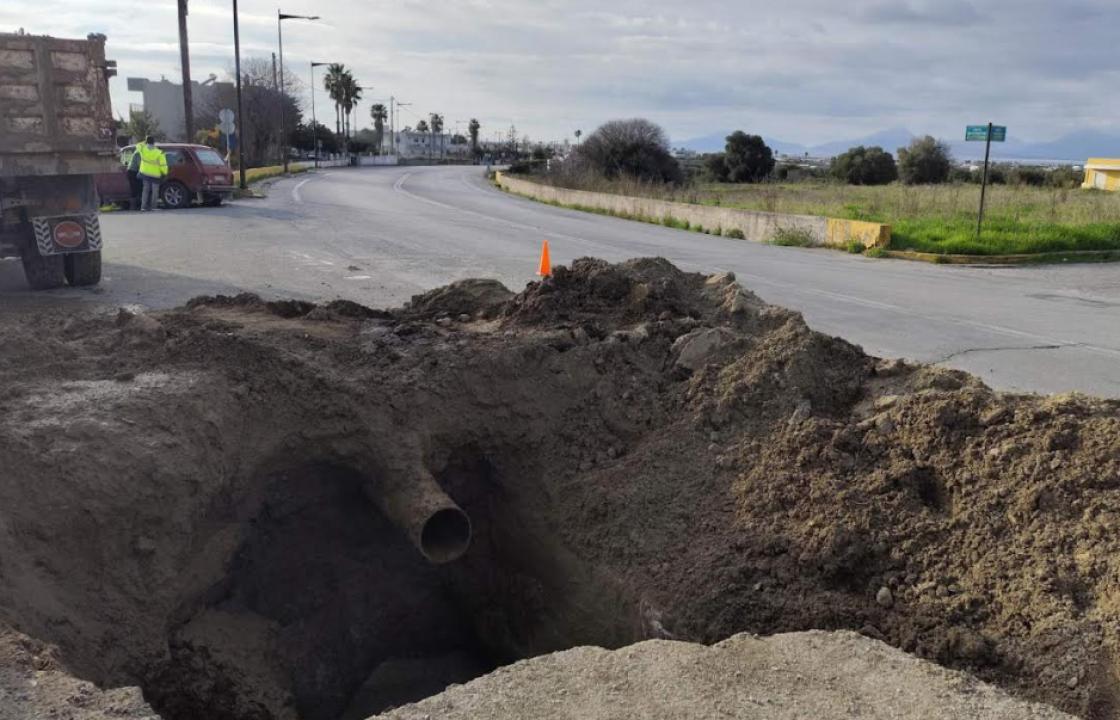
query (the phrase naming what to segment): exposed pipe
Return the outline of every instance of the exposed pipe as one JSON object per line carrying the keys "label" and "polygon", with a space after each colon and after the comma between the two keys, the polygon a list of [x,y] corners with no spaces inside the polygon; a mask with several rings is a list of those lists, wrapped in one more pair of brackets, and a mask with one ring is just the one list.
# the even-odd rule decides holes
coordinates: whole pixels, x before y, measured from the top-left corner
{"label": "exposed pipe", "polygon": [[471,539],[471,524],[468,515],[446,494],[427,470],[416,465],[409,473],[384,473],[365,484],[365,491],[368,496],[395,525],[401,529],[426,559],[435,564],[442,564],[454,561],[463,555],[469,547]]}

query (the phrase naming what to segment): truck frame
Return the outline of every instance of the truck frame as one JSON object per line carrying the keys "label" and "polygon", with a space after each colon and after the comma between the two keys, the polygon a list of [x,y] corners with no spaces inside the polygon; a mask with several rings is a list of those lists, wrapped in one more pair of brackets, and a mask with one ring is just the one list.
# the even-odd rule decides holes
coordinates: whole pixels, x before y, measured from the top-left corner
{"label": "truck frame", "polygon": [[0,257],[19,257],[32,289],[51,289],[67,283],[76,287],[100,282],[102,238],[98,213],[99,202],[94,180],[95,174],[113,170],[116,164],[115,133],[107,79],[116,73],[114,62],[105,60],[105,35],[90,35],[84,40],[0,33]]}

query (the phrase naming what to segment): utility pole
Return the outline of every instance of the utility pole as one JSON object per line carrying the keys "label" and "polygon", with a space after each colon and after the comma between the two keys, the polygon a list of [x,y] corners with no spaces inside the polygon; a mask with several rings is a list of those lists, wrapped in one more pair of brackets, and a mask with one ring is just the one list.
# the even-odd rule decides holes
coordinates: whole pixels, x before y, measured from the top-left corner
{"label": "utility pole", "polygon": [[396,155],[396,140],[395,127],[394,112],[395,96],[390,96],[390,110],[389,114],[390,126],[390,133],[391,137],[390,146],[392,148],[394,156]]}
{"label": "utility pole", "polygon": [[234,31],[237,110],[238,115],[237,119],[239,130],[237,134],[239,176],[239,186],[243,191],[247,188],[245,163],[244,158],[244,143],[246,126],[243,109],[242,92],[242,81],[240,61],[240,48],[238,10],[238,0],[232,0]]}
{"label": "utility pole", "polygon": [[178,0],[178,18],[184,105],[185,139],[188,143],[194,142],[193,113],[193,104],[190,67],[188,35],[187,26],[188,0]]}

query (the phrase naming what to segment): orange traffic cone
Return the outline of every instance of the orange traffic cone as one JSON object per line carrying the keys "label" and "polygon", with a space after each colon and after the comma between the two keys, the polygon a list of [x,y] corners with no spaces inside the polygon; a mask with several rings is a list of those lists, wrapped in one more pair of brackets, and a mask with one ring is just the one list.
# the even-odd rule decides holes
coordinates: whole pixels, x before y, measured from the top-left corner
{"label": "orange traffic cone", "polygon": [[542,277],[549,277],[552,275],[548,240],[544,240],[541,252],[539,266],[537,274]]}

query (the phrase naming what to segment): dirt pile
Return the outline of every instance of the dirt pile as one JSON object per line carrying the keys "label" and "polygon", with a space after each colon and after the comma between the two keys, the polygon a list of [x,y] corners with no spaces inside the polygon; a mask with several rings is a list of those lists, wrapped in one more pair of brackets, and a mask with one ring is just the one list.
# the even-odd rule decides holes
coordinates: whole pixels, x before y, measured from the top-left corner
{"label": "dirt pile", "polygon": [[[417,297],[408,307],[382,312],[345,304],[265,303],[252,296],[203,299],[166,313],[8,315],[0,321],[0,619],[59,647],[78,675],[108,685],[138,685],[166,719],[335,719],[374,714],[518,659],[581,645],[616,647],[649,637],[714,642],[743,631],[765,634],[813,629],[851,629],[1085,717],[1114,717],[1118,704],[1117,655],[1120,621],[1120,404],[1083,398],[1003,397],[961,373],[875,360],[848,343],[811,332],[797,314],[765,305],[727,276],[686,275],[660,259],[612,265],[585,259],[514,296],[489,282],[469,281]],[[471,549],[457,562],[433,566],[417,551],[430,527],[410,524],[410,512],[434,497],[408,493],[434,486],[470,516]]]}
{"label": "dirt pile", "polygon": [[964,674],[949,671],[854,633],[813,631],[764,638],[740,634],[711,647],[674,641],[651,640],[613,651],[596,648],[579,648],[523,661],[423,701],[377,717],[387,720],[546,720],[560,717],[590,720],[708,720],[727,716],[747,720],[845,720],[856,717],[868,720],[914,720],[978,718],[989,720],[1074,720],[1071,716],[1047,706],[1021,702]]}
{"label": "dirt pile", "polygon": [[66,673],[60,663],[58,650],[0,625],[0,720],[24,720],[55,717],[60,720],[158,720],[158,716],[143,700],[139,688],[119,688],[104,692],[97,689],[92,683],[75,679]]}

